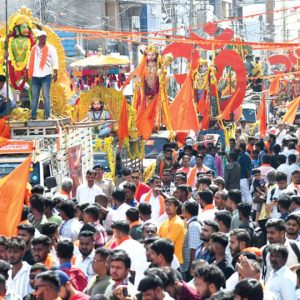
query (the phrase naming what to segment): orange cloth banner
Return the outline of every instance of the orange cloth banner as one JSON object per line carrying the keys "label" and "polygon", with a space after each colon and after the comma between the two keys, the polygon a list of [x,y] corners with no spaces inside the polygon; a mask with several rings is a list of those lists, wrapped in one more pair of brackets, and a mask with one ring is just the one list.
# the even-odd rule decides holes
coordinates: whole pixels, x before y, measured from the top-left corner
{"label": "orange cloth banner", "polygon": [[288,107],[288,110],[284,116],[283,115],[282,121],[283,123],[287,123],[292,124],[294,123],[297,111],[300,104],[300,96],[299,96],[289,103],[287,107]]}
{"label": "orange cloth banner", "polygon": [[119,121],[118,127],[117,134],[119,138],[119,143],[120,147],[122,145],[125,138],[129,137],[128,123],[127,104],[126,98],[124,96],[123,102],[122,109]]}
{"label": "orange cloth banner", "polygon": [[17,234],[17,225],[20,223],[26,189],[29,173],[31,161],[31,154],[25,161],[9,174],[0,180],[0,234],[8,237],[13,236]]}
{"label": "orange cloth banner", "polygon": [[191,74],[188,74],[183,84],[181,89],[176,96],[172,103],[170,107],[170,112],[172,128],[176,131],[177,130],[192,130],[197,131],[200,127],[196,110],[194,103],[194,99],[193,90],[194,89]]}
{"label": "orange cloth banner", "polygon": [[257,120],[259,120],[260,124],[260,136],[261,138],[265,137],[267,129],[266,111],[266,104],[265,97],[263,94],[261,101],[259,109],[257,115]]}
{"label": "orange cloth banner", "polygon": [[156,108],[158,101],[159,97],[159,93],[153,100],[151,104],[149,104],[147,108],[141,113],[139,114],[138,112],[137,120],[136,125],[137,123],[137,128],[139,132],[143,137],[146,141],[147,140],[149,139],[152,133],[154,127],[154,123],[156,114]]}

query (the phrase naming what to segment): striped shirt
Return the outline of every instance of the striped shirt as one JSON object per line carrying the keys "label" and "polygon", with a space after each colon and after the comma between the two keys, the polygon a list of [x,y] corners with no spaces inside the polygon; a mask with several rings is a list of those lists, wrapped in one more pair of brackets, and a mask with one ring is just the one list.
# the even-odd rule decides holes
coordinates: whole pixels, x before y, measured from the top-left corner
{"label": "striped shirt", "polygon": [[14,300],[21,299],[33,291],[30,285],[29,276],[31,267],[27,262],[23,261],[22,263],[22,267],[16,275],[12,279],[12,270],[9,270],[8,273],[9,276],[6,282],[7,288],[7,294],[6,299]]}

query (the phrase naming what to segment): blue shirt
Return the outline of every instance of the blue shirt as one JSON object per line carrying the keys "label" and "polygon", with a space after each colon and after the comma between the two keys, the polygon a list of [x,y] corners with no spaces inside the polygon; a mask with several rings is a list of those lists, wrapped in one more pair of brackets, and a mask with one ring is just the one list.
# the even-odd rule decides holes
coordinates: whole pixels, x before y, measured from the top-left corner
{"label": "blue shirt", "polygon": [[196,250],[195,257],[195,259],[202,259],[208,262],[208,263],[212,263],[214,260],[215,259],[213,255],[208,249],[204,249],[204,242],[202,242]]}
{"label": "blue shirt", "polygon": [[244,152],[240,154],[238,158],[238,162],[240,165],[240,179],[248,178],[247,174],[250,174],[251,168],[251,160],[249,154],[245,152]]}
{"label": "blue shirt", "polygon": [[215,159],[212,155],[208,154],[206,154],[204,158],[203,164],[207,167],[212,170],[214,170],[215,174],[217,174],[216,169],[217,169],[215,165]]}

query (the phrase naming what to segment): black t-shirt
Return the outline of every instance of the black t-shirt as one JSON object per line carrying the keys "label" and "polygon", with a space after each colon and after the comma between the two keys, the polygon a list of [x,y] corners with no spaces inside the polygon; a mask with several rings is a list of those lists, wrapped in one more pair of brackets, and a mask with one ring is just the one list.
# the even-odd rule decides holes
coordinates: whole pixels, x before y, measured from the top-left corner
{"label": "black t-shirt", "polygon": [[30,265],[32,265],[36,263],[32,254],[32,252],[33,251],[29,250],[27,251],[26,251],[22,259],[22,260],[27,262]]}
{"label": "black t-shirt", "polygon": [[224,274],[224,275],[226,279],[227,280],[235,271],[233,267],[228,261],[226,258],[224,259],[215,265],[220,268]]}

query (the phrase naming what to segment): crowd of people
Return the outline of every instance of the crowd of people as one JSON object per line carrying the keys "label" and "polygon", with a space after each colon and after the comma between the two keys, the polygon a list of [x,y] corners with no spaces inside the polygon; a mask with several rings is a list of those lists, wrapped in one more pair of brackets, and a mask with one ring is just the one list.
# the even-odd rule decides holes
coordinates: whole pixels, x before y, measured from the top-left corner
{"label": "crowd of people", "polygon": [[98,299],[191,300],[195,299],[288,300],[300,299],[300,171],[297,132],[280,124],[263,139],[249,136],[245,124],[240,125],[235,138],[230,139],[229,148],[220,154],[214,145],[201,143],[196,145],[189,136],[181,148],[175,143],[166,144],[162,153],[158,155],[155,172],[148,182],[144,182],[142,170],[123,168],[123,179],[117,184],[104,177],[104,166],[98,165],[86,172],[86,182],[77,187],[75,199],[71,194],[73,183],[70,178],[64,178],[60,190],[51,198],[46,196],[43,186],[33,185],[28,205],[24,205],[21,222],[18,226],[18,236],[9,238],[0,236],[0,299],[18,300],[23,299]]}

